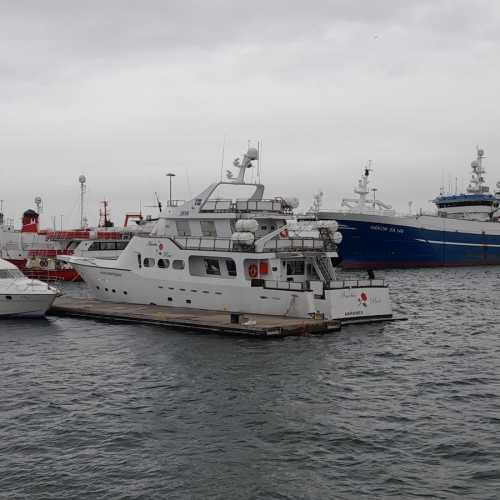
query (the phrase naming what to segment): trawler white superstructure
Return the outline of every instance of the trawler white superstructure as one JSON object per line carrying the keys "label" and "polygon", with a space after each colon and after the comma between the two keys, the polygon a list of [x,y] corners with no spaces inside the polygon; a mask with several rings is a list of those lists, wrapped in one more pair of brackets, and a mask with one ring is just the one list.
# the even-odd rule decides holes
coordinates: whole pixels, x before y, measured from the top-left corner
{"label": "trawler white superstructure", "polygon": [[[318,317],[348,321],[365,321],[391,318],[392,311],[387,287],[382,280],[338,280],[334,268],[338,260],[336,244],[341,238],[336,221],[298,222],[293,218],[293,210],[298,204],[297,200],[284,198],[264,199],[264,186],[259,183],[246,183],[243,177],[259,154],[251,147],[241,160],[233,163],[239,170],[238,176],[211,185],[198,196],[178,207],[170,206],[161,215],[151,235],[136,235],[115,262],[71,256],[59,257],[75,267],[99,300],[138,303],[235,312],[288,316],[300,318]],[[221,198],[220,190],[244,187],[253,191],[247,198]]]}

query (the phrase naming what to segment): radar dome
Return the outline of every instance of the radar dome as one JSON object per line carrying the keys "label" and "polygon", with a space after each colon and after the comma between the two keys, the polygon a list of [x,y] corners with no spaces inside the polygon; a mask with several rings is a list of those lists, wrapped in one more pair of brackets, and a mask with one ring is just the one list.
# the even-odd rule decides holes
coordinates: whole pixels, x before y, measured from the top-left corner
{"label": "radar dome", "polygon": [[38,205],[42,203],[42,198],[40,196],[36,196],[38,197],[35,197],[34,201],[35,205]]}
{"label": "radar dome", "polygon": [[476,168],[479,167],[479,162],[476,160],[475,160],[471,162],[471,166],[472,168]]}
{"label": "radar dome", "polygon": [[81,184],[84,184],[86,181],[86,176],[84,175],[80,175],[78,181],[79,179],[79,183]]}
{"label": "radar dome", "polygon": [[250,147],[247,152],[246,155],[250,160],[254,160],[258,159],[258,155],[259,155],[257,148],[251,147]]}

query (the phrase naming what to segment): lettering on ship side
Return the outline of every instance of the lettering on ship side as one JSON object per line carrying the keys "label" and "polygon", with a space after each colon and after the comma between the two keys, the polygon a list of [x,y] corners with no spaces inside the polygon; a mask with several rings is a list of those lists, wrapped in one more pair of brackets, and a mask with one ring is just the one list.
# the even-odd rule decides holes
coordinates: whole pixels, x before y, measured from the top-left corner
{"label": "lettering on ship side", "polygon": [[383,231],[393,233],[403,234],[404,233],[404,229],[400,228],[390,227],[378,225],[372,225],[371,227],[370,225],[370,230],[379,231]]}
{"label": "lettering on ship side", "polygon": [[343,314],[346,316],[358,316],[363,314],[363,311],[347,311]]}

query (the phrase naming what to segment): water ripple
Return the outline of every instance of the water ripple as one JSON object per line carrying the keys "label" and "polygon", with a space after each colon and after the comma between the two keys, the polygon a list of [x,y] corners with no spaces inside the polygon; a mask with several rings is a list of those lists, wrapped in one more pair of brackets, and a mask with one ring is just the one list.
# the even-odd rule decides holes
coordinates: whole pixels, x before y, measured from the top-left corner
{"label": "water ripple", "polygon": [[[0,364],[3,370],[0,397],[0,497],[11,499],[129,498],[220,499],[497,498],[500,484],[500,268],[386,272],[396,306],[410,318],[407,322],[349,327],[334,335],[285,339],[271,342],[189,333],[135,325],[115,325],[80,320],[2,321],[0,328]],[[85,293],[73,283],[69,293]]]}

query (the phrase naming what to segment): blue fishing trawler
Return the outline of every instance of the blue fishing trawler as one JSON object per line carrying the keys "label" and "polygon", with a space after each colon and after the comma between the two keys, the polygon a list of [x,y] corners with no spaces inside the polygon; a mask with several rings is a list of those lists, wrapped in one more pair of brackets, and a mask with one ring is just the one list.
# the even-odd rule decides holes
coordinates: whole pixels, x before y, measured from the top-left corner
{"label": "blue fishing trawler", "polygon": [[366,167],[354,191],[359,198],[343,199],[341,211],[316,210],[313,216],[317,219],[335,219],[340,224],[343,240],[338,247],[343,267],[353,269],[370,269],[484,265],[500,265],[500,181],[496,185],[496,192],[491,192],[485,181],[484,151],[477,147],[477,157],[471,164],[472,172],[470,182],[464,194],[446,194],[442,191],[433,201],[437,209],[434,214],[418,213],[399,216],[392,207],[375,198],[376,189],[369,189],[370,168]]}

